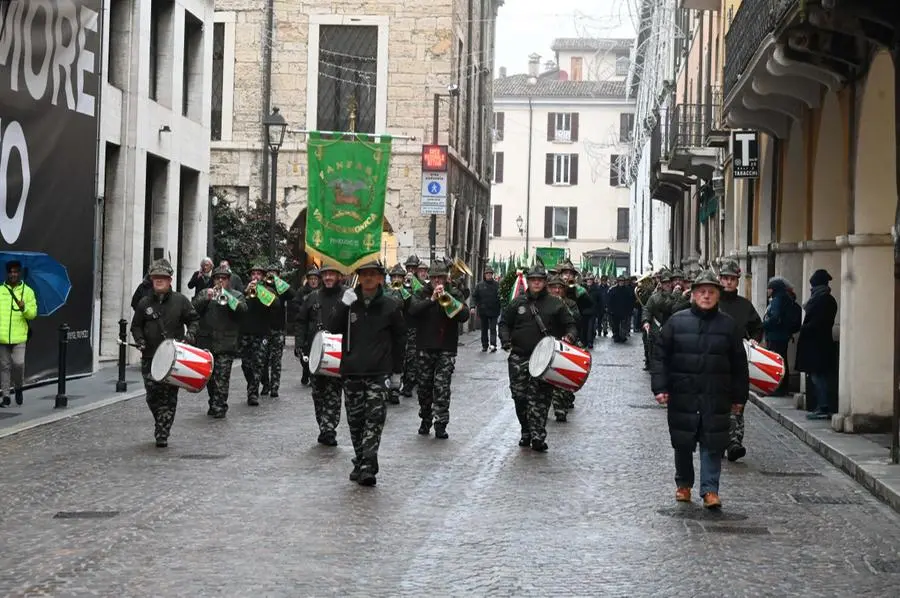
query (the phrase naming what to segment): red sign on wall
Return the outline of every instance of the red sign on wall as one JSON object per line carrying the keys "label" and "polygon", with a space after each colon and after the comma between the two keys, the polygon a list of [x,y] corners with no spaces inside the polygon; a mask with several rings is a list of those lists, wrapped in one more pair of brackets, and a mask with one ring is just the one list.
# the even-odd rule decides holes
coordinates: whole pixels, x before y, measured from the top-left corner
{"label": "red sign on wall", "polygon": [[444,145],[423,145],[422,154],[422,170],[429,172],[446,172],[448,169],[448,146]]}

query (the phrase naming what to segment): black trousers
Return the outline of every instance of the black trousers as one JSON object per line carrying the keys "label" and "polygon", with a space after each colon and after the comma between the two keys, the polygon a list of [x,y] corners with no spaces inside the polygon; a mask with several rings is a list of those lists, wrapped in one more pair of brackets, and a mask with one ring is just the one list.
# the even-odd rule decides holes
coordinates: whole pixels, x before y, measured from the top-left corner
{"label": "black trousers", "polygon": [[489,345],[496,347],[497,345],[497,317],[490,317],[480,316],[481,332],[481,343],[483,348],[487,348]]}
{"label": "black trousers", "polygon": [[785,367],[784,376],[779,387],[775,390],[774,395],[780,395],[786,393],[788,390],[790,369],[789,369],[787,352],[788,350],[789,341],[776,341],[766,340],[766,347],[783,357]]}

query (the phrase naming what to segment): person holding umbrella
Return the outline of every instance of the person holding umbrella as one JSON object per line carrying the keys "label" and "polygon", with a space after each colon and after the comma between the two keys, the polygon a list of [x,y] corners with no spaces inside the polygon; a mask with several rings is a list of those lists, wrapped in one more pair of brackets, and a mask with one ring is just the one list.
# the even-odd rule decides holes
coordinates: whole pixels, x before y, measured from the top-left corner
{"label": "person holding umbrella", "polygon": [[23,392],[26,343],[29,335],[29,321],[33,320],[38,314],[37,300],[34,290],[22,281],[22,263],[16,260],[6,262],[6,278],[3,284],[4,289],[0,293],[0,317],[2,321],[0,328],[0,407],[7,407],[11,404],[7,392],[13,384],[16,405],[23,405]]}

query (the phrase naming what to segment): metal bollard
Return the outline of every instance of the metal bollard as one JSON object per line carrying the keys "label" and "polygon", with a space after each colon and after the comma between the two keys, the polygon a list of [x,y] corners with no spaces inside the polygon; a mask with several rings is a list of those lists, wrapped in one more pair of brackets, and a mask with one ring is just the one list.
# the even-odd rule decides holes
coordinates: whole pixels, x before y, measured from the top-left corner
{"label": "metal bollard", "polygon": [[59,327],[58,368],[58,390],[54,408],[58,409],[67,407],[68,403],[68,399],[66,395],[67,354],[68,334],[70,329],[68,325],[64,323]]}
{"label": "metal bollard", "polygon": [[116,383],[116,392],[127,392],[127,386],[125,368],[126,370],[127,334],[126,329],[128,322],[124,319],[119,320],[119,339],[118,370],[118,379]]}

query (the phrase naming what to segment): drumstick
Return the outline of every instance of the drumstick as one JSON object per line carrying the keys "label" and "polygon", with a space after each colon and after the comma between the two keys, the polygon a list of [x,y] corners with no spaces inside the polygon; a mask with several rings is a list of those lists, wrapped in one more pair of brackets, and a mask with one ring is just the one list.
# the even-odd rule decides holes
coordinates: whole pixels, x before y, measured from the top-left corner
{"label": "drumstick", "polygon": [[136,344],[132,343],[128,343],[121,340],[122,339],[117,339],[117,343],[120,345],[124,345],[129,346],[135,348],[140,348],[140,346]]}

